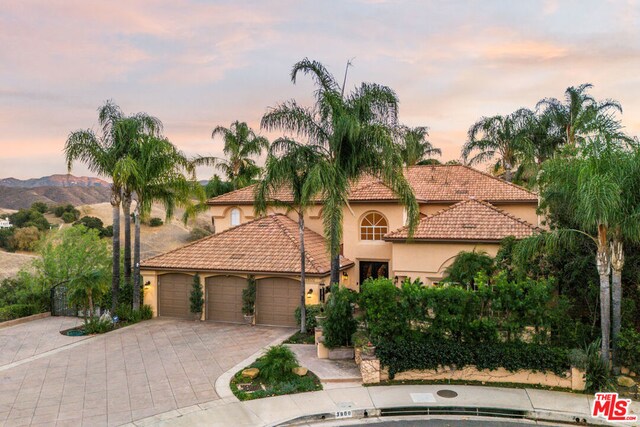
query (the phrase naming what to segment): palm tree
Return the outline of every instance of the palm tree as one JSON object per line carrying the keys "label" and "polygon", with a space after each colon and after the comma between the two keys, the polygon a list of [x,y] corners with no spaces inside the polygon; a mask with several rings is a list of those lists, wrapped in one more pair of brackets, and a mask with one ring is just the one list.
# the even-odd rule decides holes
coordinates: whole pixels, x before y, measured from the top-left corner
{"label": "palm tree", "polygon": [[[101,176],[111,179],[111,200],[113,223],[113,251],[112,290],[112,312],[117,305],[120,282],[120,207],[124,185],[122,173],[131,165],[124,162],[128,148],[143,134],[155,134],[161,130],[162,124],[157,118],[141,113],[130,116],[125,116],[117,105],[111,101],[108,101],[98,109],[98,118],[102,133],[98,137],[91,129],[74,131],[69,135],[64,148],[68,171],[71,172],[72,166],[75,161],[79,160],[86,164],[91,171]],[[129,259],[125,261],[125,273],[130,272],[131,268],[130,251],[124,253],[129,255]],[[130,246],[130,232],[125,238],[125,248]],[[129,228],[125,224],[125,231]]]}
{"label": "palm tree", "polygon": [[212,131],[212,139],[218,135],[222,136],[224,141],[224,147],[223,151],[228,159],[221,159],[213,157],[201,157],[197,160],[198,164],[204,164],[213,165],[226,175],[228,181],[232,183],[234,190],[240,188],[250,185],[253,181],[260,173],[260,169],[251,157],[261,155],[263,151],[269,147],[269,143],[267,139],[261,136],[257,136],[251,128],[244,122],[234,121],[229,128],[218,126]]}
{"label": "palm tree", "polygon": [[473,165],[497,158],[496,168],[502,168],[505,172],[505,180],[512,181],[512,169],[517,165],[524,148],[526,120],[523,110],[519,110],[507,116],[498,115],[490,117],[483,117],[471,126],[468,131],[468,139],[465,143],[462,150],[462,157],[465,163]]}
{"label": "palm tree", "polygon": [[[309,180],[309,172],[324,158],[317,146],[300,144],[290,139],[280,138],[273,142],[265,164],[265,175],[256,188],[254,208],[256,215],[262,215],[266,213],[268,204],[283,206],[290,210],[296,212],[298,216],[298,220],[300,248],[301,283],[300,290],[301,333],[306,333],[306,305],[305,301],[306,275],[306,258],[304,234],[304,218],[305,212],[321,189],[310,187],[315,183]],[[293,197],[291,202],[275,199],[270,196],[283,188],[290,188]]]}
{"label": "palm tree", "polygon": [[554,98],[545,98],[539,101],[536,106],[537,110],[544,109],[546,113],[552,116],[557,125],[563,132],[564,143],[574,148],[577,143],[583,143],[588,135],[595,132],[613,137],[624,137],[619,121],[612,115],[616,112],[622,113],[622,107],[616,100],[608,99],[601,102],[596,101],[587,91],[594,86],[588,82],[577,86],[568,87],[565,91],[564,102]]}
{"label": "palm tree", "polygon": [[401,153],[405,166],[413,166],[422,162],[434,155],[440,155],[442,154],[440,149],[434,147],[426,138],[428,135],[428,127],[416,127],[412,128],[404,126],[401,127],[402,143]]}
{"label": "palm tree", "polygon": [[[619,241],[622,231],[631,232],[637,224],[632,227],[630,223],[623,226],[621,222],[627,208],[632,204],[624,200],[625,186],[624,177],[629,163],[623,162],[621,149],[605,138],[586,138],[577,156],[560,156],[547,161],[543,165],[539,180],[541,199],[541,208],[547,211],[552,222],[560,216],[566,224],[574,224],[575,228],[566,227],[557,229],[523,243],[523,249],[527,250],[527,243],[544,241],[547,245],[568,239],[574,232],[586,236],[596,245],[596,265],[600,279],[600,304],[602,359],[609,362],[610,336],[612,318],[611,309],[612,304],[610,276],[612,263],[611,241]],[[618,306],[621,299],[620,280],[615,280],[617,289],[613,291],[614,307]],[[614,317],[619,318],[619,309],[614,308]],[[620,243],[619,250],[622,255],[622,247]],[[637,215],[633,221],[638,222]]]}
{"label": "palm tree", "polygon": [[196,198],[203,202],[205,197],[203,188],[195,179],[195,166],[166,138],[148,135],[139,139],[137,143],[129,149],[128,160],[132,166],[124,176],[126,189],[136,195],[136,204],[134,212],[134,222],[135,226],[134,239],[133,309],[140,309],[140,221],[148,218],[154,201],[164,204],[167,219],[171,218],[177,206],[186,207],[188,211],[192,205],[192,198]]}
{"label": "palm tree", "polygon": [[339,262],[343,212],[348,204],[348,191],[351,184],[366,174],[380,177],[398,196],[407,209],[410,232],[414,229],[419,217],[418,205],[412,190],[402,172],[403,162],[398,148],[393,139],[394,130],[397,126],[398,99],[395,93],[388,87],[376,84],[364,83],[347,95],[334,78],[321,63],[305,59],[292,66],[291,79],[294,85],[299,73],[312,76],[316,86],[314,108],[306,108],[298,105],[295,100],[285,101],[263,115],[261,125],[263,129],[290,132],[306,140],[306,144],[315,147],[315,151],[322,154],[322,159],[308,172],[309,188],[322,189],[323,199],[323,224],[331,255],[331,284],[339,283]]}

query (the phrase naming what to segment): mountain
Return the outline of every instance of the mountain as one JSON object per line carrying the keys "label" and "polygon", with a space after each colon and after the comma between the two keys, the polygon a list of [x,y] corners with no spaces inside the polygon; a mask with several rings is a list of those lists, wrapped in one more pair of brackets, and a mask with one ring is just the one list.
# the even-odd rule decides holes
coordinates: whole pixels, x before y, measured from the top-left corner
{"label": "mountain", "polygon": [[72,175],[62,174],[56,174],[39,178],[35,178],[24,180],[13,178],[0,179],[0,187],[23,188],[50,187],[94,187],[107,188],[111,185],[107,182],[98,178],[90,177],[77,177]]}
{"label": "mountain", "polygon": [[43,202],[50,205],[71,204],[75,206],[108,202],[110,199],[110,188],[103,186],[46,186],[29,188],[17,187],[0,186],[0,207],[7,209],[18,209],[30,207],[33,202]]}

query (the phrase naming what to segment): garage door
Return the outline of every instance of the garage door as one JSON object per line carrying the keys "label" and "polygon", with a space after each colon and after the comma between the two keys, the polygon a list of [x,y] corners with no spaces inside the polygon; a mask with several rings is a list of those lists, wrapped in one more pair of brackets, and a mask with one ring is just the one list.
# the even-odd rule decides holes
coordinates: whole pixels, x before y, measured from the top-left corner
{"label": "garage door", "polygon": [[207,320],[210,320],[239,323],[243,322],[242,305],[242,291],[247,285],[247,279],[238,277],[214,276],[206,279]]}
{"label": "garage door", "polygon": [[159,276],[158,281],[158,315],[165,317],[174,317],[188,319],[192,318],[189,307],[189,298],[194,276],[183,274],[167,274]]}
{"label": "garage door", "polygon": [[271,278],[257,281],[257,296],[256,303],[257,313],[256,323],[266,325],[289,326],[296,327],[296,322],[294,312],[300,301],[300,282],[291,279],[281,278]]}

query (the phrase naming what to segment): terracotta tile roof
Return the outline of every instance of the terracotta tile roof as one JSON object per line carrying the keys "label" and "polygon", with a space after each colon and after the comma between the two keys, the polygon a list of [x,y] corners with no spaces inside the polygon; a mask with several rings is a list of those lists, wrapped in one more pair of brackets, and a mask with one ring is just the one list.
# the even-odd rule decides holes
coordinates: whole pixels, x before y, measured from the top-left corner
{"label": "terracotta tile roof", "polygon": [[[429,165],[427,166],[413,166],[405,170],[405,176],[414,190],[417,199],[422,202],[456,202],[472,197],[493,202],[537,202],[537,194],[526,189],[470,167],[462,165]],[[352,185],[350,191],[349,200],[353,202],[374,201],[393,201],[397,199],[391,190],[378,179],[374,177],[367,176]],[[209,205],[253,204],[253,194],[255,186],[250,186],[245,188],[213,198],[208,201]],[[283,201],[291,201],[291,195],[288,188],[281,188],[273,197]]]}
{"label": "terracotta tile roof", "polygon": [[[142,269],[173,269],[207,271],[269,272],[295,274],[300,272],[299,238],[298,223],[281,214],[274,214],[251,221],[207,237],[171,251],[148,259],[141,263]],[[305,228],[306,273],[312,275],[326,275],[331,271],[330,258],[327,252],[324,237],[310,230]],[[341,258],[341,266],[345,267],[354,264],[349,259]]]}
{"label": "terracotta tile roof", "polygon": [[[412,238],[414,240],[426,240],[499,241],[508,236],[513,236],[517,238],[529,237],[539,231],[537,227],[523,220],[503,211],[484,201],[473,199],[468,199],[447,208],[435,214],[420,220]],[[396,231],[388,233],[384,238],[388,241],[408,239],[408,228],[404,227]]]}

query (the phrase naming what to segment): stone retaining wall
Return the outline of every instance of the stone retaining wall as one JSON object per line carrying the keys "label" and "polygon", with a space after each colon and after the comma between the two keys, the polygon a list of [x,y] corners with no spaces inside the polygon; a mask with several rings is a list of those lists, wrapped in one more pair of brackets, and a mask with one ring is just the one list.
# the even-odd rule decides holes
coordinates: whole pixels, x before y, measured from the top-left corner
{"label": "stone retaining wall", "polygon": [[[513,383],[539,385],[551,387],[558,387],[581,391],[585,390],[584,372],[576,368],[572,368],[563,376],[552,373],[544,373],[527,370],[520,370],[516,372],[511,372],[503,368],[499,368],[495,370],[479,370],[472,366],[468,366],[461,369],[443,367],[436,370],[412,370],[396,373],[394,379],[399,381],[420,380],[451,380],[474,381],[490,383]],[[388,369],[381,367],[379,359],[362,355],[361,361],[359,365],[364,384],[378,383],[389,379]]]}

